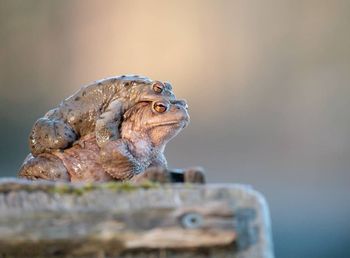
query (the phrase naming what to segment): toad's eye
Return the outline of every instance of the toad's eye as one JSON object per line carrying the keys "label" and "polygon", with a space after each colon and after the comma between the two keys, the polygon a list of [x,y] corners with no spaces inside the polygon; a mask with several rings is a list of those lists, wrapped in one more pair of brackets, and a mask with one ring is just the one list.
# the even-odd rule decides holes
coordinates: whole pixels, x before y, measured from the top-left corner
{"label": "toad's eye", "polygon": [[162,83],[158,81],[154,83],[153,86],[153,90],[157,93],[162,93],[164,89],[164,87],[163,83]]}
{"label": "toad's eye", "polygon": [[165,103],[159,102],[155,102],[153,106],[154,110],[159,113],[163,113],[167,111],[168,109],[168,105]]}

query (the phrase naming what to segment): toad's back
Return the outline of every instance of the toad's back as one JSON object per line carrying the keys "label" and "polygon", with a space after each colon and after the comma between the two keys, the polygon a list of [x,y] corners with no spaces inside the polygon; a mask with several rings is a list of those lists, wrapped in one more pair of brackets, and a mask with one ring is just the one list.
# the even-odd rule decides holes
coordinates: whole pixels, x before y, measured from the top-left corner
{"label": "toad's back", "polygon": [[112,100],[119,99],[123,101],[128,101],[127,97],[130,95],[131,85],[136,83],[140,85],[148,84],[152,81],[148,78],[144,77],[140,77],[136,75],[130,76],[123,76],[113,77],[100,80],[83,87],[75,93],[60,103],[58,107],[50,111],[46,115],[47,118],[61,119],[65,120],[79,135],[85,135],[93,131],[94,131],[97,118],[105,111]]}

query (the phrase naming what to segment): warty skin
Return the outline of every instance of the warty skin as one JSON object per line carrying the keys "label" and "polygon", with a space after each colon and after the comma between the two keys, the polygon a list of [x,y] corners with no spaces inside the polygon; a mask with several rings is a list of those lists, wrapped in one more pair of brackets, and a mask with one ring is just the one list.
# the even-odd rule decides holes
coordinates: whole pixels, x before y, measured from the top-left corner
{"label": "warty skin", "polygon": [[143,172],[148,169],[153,168],[167,168],[167,163],[164,154],[164,150],[167,143],[179,133],[182,129],[188,125],[189,119],[186,102],[182,100],[175,100],[169,101],[161,100],[163,101],[144,102],[140,102],[135,105],[125,112],[123,121],[121,125],[121,138],[115,140],[109,141],[101,147],[97,145],[95,133],[87,134],[78,141],[72,147],[62,151],[56,151],[40,154],[36,157],[30,154],[25,161],[20,170],[19,177],[35,180],[40,179],[59,181],[86,182],[101,182],[114,180],[118,181],[131,180],[138,181],[138,178],[144,177]]}
{"label": "warty skin", "polygon": [[95,133],[96,141],[100,147],[106,143],[120,138],[119,129],[124,112],[139,102],[148,101],[165,100],[170,101],[176,99],[170,84],[152,80],[146,77],[135,75],[128,76],[124,75],[100,80],[83,87],[71,96],[64,100],[55,108],[46,113],[44,117],[38,119],[35,123],[29,137],[29,146],[33,156],[37,156],[42,153],[50,153],[57,150],[62,150],[70,147],[74,142],[91,133]]}

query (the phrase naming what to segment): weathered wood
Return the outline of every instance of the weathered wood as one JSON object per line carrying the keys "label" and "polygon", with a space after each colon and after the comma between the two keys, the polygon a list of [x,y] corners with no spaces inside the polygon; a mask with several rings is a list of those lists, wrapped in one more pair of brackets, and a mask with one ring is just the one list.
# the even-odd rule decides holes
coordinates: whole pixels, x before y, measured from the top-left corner
{"label": "weathered wood", "polygon": [[13,179],[2,179],[0,183],[0,257],[127,257],[131,258],[140,257],[213,257],[217,258],[226,257],[264,257],[268,258],[273,257],[267,206],[262,196],[247,186],[227,184],[191,185],[147,185],[137,186],[124,183],[117,183],[78,185],[58,183],[35,182]]}

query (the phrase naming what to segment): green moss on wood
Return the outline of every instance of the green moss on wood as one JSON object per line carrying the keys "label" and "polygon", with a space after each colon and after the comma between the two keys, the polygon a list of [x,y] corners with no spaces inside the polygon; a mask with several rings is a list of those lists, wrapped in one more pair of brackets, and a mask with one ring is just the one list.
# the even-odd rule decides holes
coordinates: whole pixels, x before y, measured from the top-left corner
{"label": "green moss on wood", "polygon": [[7,183],[0,184],[0,193],[5,193],[15,191],[24,191],[28,192],[41,191],[57,194],[72,194],[80,196],[85,193],[90,192],[96,190],[106,190],[118,192],[130,192],[135,191],[139,189],[149,189],[156,188],[160,186],[160,184],[149,181],[147,181],[141,184],[134,184],[130,182],[118,182],[96,183],[90,183],[78,184],[55,182],[48,182],[22,181],[22,183],[17,183],[15,184],[11,182]]}

